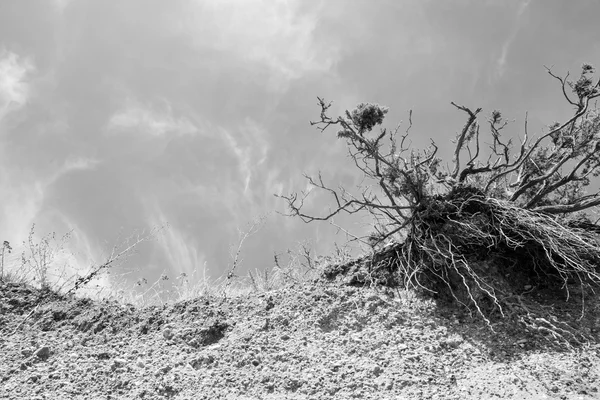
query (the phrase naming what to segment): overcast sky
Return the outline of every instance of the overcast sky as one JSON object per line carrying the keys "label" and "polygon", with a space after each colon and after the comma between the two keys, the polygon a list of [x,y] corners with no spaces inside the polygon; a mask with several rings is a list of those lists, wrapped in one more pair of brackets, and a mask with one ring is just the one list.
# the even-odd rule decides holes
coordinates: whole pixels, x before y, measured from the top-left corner
{"label": "overcast sky", "polygon": [[[326,254],[345,237],[326,224],[307,224],[275,214],[286,205],[272,194],[303,190],[306,184],[302,174],[322,171],[327,183],[352,187],[360,182],[334,130],[321,134],[308,124],[318,116],[317,95],[334,101],[334,114],[353,107],[362,100],[390,106],[386,125],[394,127],[413,109],[412,143],[419,148],[433,138],[447,154],[450,140],[464,124],[464,116],[450,105],[451,100],[488,113],[497,108],[515,122],[513,132],[518,133],[528,110],[531,127],[539,132],[543,126],[567,115],[570,110],[543,66],[554,66],[555,73],[577,72],[582,63],[600,64],[600,31],[597,24],[600,7],[598,1],[414,0],[0,0],[0,240],[18,244],[25,239],[33,222],[38,233],[74,231],[70,246],[79,264],[99,261],[120,237],[169,222],[169,230],[128,261],[126,268],[141,270],[126,279],[154,278],[164,271],[173,276],[205,265],[212,276],[220,276],[230,264],[229,247],[237,242],[238,231],[257,217],[271,213],[264,227],[245,244],[241,272],[273,266],[273,253],[293,248],[298,241],[309,240],[318,253]],[[325,197],[315,196],[310,206],[316,212],[330,205]],[[360,234],[361,220],[345,226]]]}

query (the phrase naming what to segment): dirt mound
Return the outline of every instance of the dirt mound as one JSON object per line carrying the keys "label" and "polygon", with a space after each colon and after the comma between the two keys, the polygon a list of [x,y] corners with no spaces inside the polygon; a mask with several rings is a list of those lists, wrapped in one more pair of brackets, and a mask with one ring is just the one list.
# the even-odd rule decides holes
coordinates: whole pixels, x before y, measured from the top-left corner
{"label": "dirt mound", "polygon": [[96,302],[38,292],[34,289],[12,284],[0,284],[0,309],[3,313],[0,328],[0,398],[17,399],[61,398],[176,399],[305,399],[320,398],[425,399],[537,398],[597,399],[600,380],[600,350],[596,344],[573,351],[551,349],[548,341],[510,329],[509,324],[494,324],[495,334],[484,324],[450,308],[444,308],[415,296],[413,292],[350,287],[327,282],[313,282],[276,291],[230,299],[201,298],[170,305],[140,309],[112,302]]}
{"label": "dirt mound", "polygon": [[600,339],[600,298],[597,294],[600,284],[600,260],[598,228],[583,216],[579,219],[559,218],[523,209],[508,202],[487,197],[480,189],[462,185],[445,194],[425,199],[414,214],[406,239],[399,243],[392,242],[383,247],[378,247],[371,253],[342,264],[331,264],[324,267],[324,278],[356,286],[410,287],[441,302],[448,303],[478,315],[489,324],[505,319],[520,325],[523,330],[542,334],[571,345],[579,345]]}

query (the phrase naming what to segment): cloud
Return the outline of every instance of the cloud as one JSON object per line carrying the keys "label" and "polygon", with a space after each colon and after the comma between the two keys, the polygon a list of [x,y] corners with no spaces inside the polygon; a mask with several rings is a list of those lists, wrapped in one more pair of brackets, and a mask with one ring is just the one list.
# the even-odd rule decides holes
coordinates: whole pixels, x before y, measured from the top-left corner
{"label": "cloud", "polygon": [[238,142],[235,137],[226,130],[223,130],[223,136],[226,140],[227,144],[237,159],[240,173],[245,176],[244,181],[244,193],[248,189],[251,178],[252,172],[250,168],[250,154],[249,148],[243,148]]}
{"label": "cloud", "polygon": [[[15,168],[13,164],[8,161],[13,154],[11,143],[7,140],[0,140],[0,222],[0,236],[14,244],[26,239],[31,225],[42,206],[44,192],[46,185],[43,179],[38,178],[27,168]],[[1,48],[0,53],[0,122],[4,119],[7,115],[20,109],[30,101],[32,87],[28,79],[29,75],[35,68],[30,58],[22,57],[15,53]],[[11,129],[6,126],[0,126],[0,136]],[[34,152],[29,148],[29,156],[34,156]]]}
{"label": "cloud", "polygon": [[46,193],[49,187],[60,178],[71,171],[89,169],[94,168],[100,161],[83,157],[69,157],[62,165],[47,178],[35,178],[26,173],[18,174],[12,174],[4,168],[0,168],[0,201],[2,205],[0,212],[2,219],[0,226],[0,237],[10,238],[14,240],[20,241],[25,239],[32,224],[40,219]]}
{"label": "cloud", "polygon": [[75,0],[52,0],[52,4],[59,13],[61,13]]}
{"label": "cloud", "polygon": [[266,137],[267,132],[258,124],[250,119],[246,119],[243,124],[236,129],[234,134],[225,129],[220,129],[221,135],[228,146],[237,159],[239,172],[244,178],[244,194],[247,194],[250,187],[252,176],[256,168],[261,165],[266,161],[269,149],[269,144]]}
{"label": "cloud", "polygon": [[[158,239],[159,247],[166,259],[165,269],[179,273],[183,272],[191,276],[205,264],[205,255],[200,253],[189,236],[176,226],[169,224]],[[162,210],[157,199],[152,201],[147,197],[142,201],[149,215],[148,220],[148,225],[154,227],[165,226],[167,219],[165,214]]]}
{"label": "cloud", "polygon": [[85,157],[69,157],[65,162],[61,174],[72,170],[85,170],[93,168],[101,162],[99,160]]}
{"label": "cloud", "polygon": [[9,177],[7,173],[0,172],[0,201],[2,205],[0,215],[2,222],[0,229],[1,240],[7,240],[11,242],[19,242],[25,239],[33,221],[40,210],[43,199],[43,185],[38,182],[29,183],[19,182],[15,182]]}
{"label": "cloud", "polygon": [[194,133],[198,130],[186,117],[176,118],[173,114],[170,104],[165,101],[161,107],[157,107],[147,106],[130,99],[127,103],[124,108],[111,116],[108,125],[109,130],[114,131],[138,131],[153,136],[163,136],[167,134],[185,135]]}
{"label": "cloud", "polygon": [[191,37],[195,47],[201,51],[209,49],[234,55],[241,62],[250,62],[265,66],[269,69],[269,88],[273,90],[285,88],[288,81],[296,79],[308,72],[322,72],[330,70],[339,57],[339,49],[337,45],[323,38],[315,37],[315,32],[321,7],[318,3],[305,10],[300,9],[303,5],[302,1],[279,0],[266,2],[261,0],[225,0],[199,1],[194,2],[186,18],[177,22],[174,27]]}
{"label": "cloud", "polygon": [[496,63],[496,72],[498,77],[502,77],[505,73],[507,57],[511,46],[515,39],[521,27],[520,20],[522,16],[528,7],[532,0],[524,0],[519,6],[517,11],[516,20],[510,33],[507,39],[503,44],[501,51],[501,54]]}
{"label": "cloud", "polygon": [[30,93],[30,84],[26,81],[27,76],[34,68],[33,64],[30,59],[21,57],[13,52],[2,50],[0,52],[0,120],[4,118],[9,112],[17,110],[27,103]]}
{"label": "cloud", "polygon": [[95,168],[102,162],[97,159],[93,158],[78,156],[68,156],[62,164],[43,182],[44,189],[50,186],[56,182],[65,175],[71,172],[76,171],[91,170]]}

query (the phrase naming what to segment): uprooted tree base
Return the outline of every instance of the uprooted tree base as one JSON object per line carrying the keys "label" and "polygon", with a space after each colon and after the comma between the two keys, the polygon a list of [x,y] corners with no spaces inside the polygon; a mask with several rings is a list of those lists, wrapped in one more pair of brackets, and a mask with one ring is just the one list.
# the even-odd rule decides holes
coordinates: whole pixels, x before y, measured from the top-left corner
{"label": "uprooted tree base", "polygon": [[[530,137],[527,116],[519,146],[503,133],[509,124],[496,109],[487,120],[490,135],[486,143],[480,135],[479,108],[473,109],[454,103],[450,103],[468,117],[453,141],[452,161],[445,163],[434,140],[426,149],[413,148],[409,136],[412,126],[411,110],[407,130],[380,128],[389,109],[374,103],[360,103],[353,110],[336,117],[330,115],[332,103],[318,97],[321,117],[310,123],[322,132],[335,127],[338,138],[345,141],[350,158],[366,179],[357,186],[358,191],[330,187],[319,172],[317,177],[306,176],[310,186],[330,195],[334,205],[324,214],[314,215],[305,211],[304,204],[311,190],[279,196],[287,202],[291,215],[305,222],[326,221],[343,214],[350,215],[367,212],[373,220],[373,230],[365,237],[353,238],[377,249],[371,255],[348,264],[329,268],[326,276],[347,275],[351,283],[398,285],[415,288],[458,305],[483,319],[493,328],[495,320],[517,319],[523,327],[564,343],[585,343],[595,338],[598,323],[595,290],[600,284],[600,248],[597,225],[576,216],[581,212],[597,212],[600,207],[600,190],[588,194],[593,179],[600,177],[600,111],[595,100],[600,97],[600,79],[594,78],[594,67],[584,63],[577,81],[546,71],[560,83],[562,93],[574,113],[565,121],[552,123],[536,137]],[[400,243],[379,247],[393,240]],[[580,310],[569,309],[575,303]]]}
{"label": "uprooted tree base", "polygon": [[403,241],[378,250],[369,255],[342,265],[329,265],[324,273],[329,280],[342,276],[347,284],[413,287],[444,302],[454,304],[483,319],[492,327],[495,321],[517,320],[528,331],[543,335],[553,342],[575,345],[597,341],[600,328],[600,302],[594,291],[600,284],[600,238],[593,224],[586,223],[584,219],[564,219],[523,209],[508,202],[487,197],[478,189],[462,185],[443,195],[429,198],[414,212],[407,238]]}

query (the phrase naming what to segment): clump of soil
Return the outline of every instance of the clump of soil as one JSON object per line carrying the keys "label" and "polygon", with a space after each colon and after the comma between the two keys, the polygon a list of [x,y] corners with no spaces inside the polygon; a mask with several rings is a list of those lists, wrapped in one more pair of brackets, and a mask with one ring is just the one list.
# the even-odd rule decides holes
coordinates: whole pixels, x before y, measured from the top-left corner
{"label": "clump of soil", "polygon": [[492,328],[465,313],[416,296],[414,292],[382,288],[354,287],[336,282],[315,281],[265,293],[256,293],[236,298],[205,297],[160,307],[136,308],[130,305],[65,297],[17,284],[0,282],[0,398],[17,399],[160,399],[164,398],[183,399],[472,399],[493,398],[537,399],[541,398],[594,399],[600,397],[600,348],[595,342],[574,350],[557,347],[546,337],[518,329],[505,320],[494,322]]}

